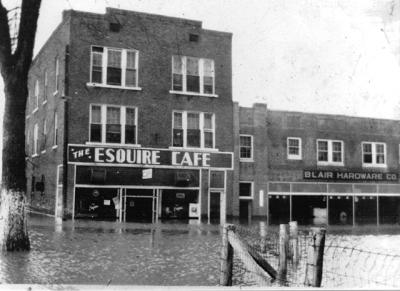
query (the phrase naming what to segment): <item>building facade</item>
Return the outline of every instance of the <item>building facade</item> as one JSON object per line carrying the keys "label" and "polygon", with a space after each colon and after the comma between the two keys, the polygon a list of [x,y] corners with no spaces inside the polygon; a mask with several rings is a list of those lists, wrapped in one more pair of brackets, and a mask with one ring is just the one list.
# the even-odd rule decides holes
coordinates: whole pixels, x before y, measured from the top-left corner
{"label": "building facade", "polygon": [[236,113],[239,117],[239,130],[235,131],[240,138],[239,198],[242,215],[267,216],[270,223],[281,223],[296,219],[300,224],[320,223],[329,224],[398,223],[400,215],[400,186],[399,182],[400,142],[400,121],[394,120],[376,119],[334,115],[268,110],[264,104],[256,104],[251,108],[236,107]]}
{"label": "building facade", "polygon": [[29,98],[26,110],[27,193],[31,207],[65,218],[84,218],[156,222],[161,219],[175,219],[224,222],[227,217],[260,217],[274,223],[297,219],[301,223],[326,223],[393,222],[398,220],[400,187],[398,181],[400,132],[399,121],[268,110],[266,104],[256,104],[251,108],[241,107],[232,101],[232,34],[204,29],[199,21],[107,8],[105,15],[65,10],[62,21],[35,58],[29,74]]}

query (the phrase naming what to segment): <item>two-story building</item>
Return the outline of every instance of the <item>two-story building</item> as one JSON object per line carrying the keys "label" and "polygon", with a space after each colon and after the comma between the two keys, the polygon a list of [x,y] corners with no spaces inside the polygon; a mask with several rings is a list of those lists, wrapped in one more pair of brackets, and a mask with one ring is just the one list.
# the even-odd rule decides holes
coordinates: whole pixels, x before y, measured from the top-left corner
{"label": "two-story building", "polygon": [[226,192],[232,192],[233,178],[233,118],[231,52],[232,34],[204,29],[199,21],[107,8],[105,15],[75,11],[64,11],[62,21],[34,59],[29,76],[30,97],[26,110],[27,162],[28,194],[32,207],[46,208],[58,217],[91,217],[101,219],[139,220],[156,221],[160,219],[177,218],[226,217]]}
{"label": "two-story building", "polygon": [[400,121],[334,115],[268,110],[264,104],[256,104],[251,108],[241,108],[236,106],[236,114],[239,118],[239,126],[235,135],[241,139],[237,146],[240,150],[239,183],[240,216],[267,216],[271,223],[282,223],[291,220],[296,220],[303,224],[314,223],[343,224],[378,223],[392,223],[400,221],[400,186],[399,182],[400,140]]}

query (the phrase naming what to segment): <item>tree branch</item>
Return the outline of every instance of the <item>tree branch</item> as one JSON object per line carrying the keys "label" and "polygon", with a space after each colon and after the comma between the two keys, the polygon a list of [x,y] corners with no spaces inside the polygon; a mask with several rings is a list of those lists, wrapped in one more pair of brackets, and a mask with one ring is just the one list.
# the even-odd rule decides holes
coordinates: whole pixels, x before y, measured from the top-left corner
{"label": "tree branch", "polygon": [[21,8],[20,23],[19,27],[17,48],[16,49],[14,55],[17,67],[16,68],[18,71],[24,74],[27,73],[31,64],[33,55],[34,44],[37,26],[37,22],[39,15],[39,11],[41,3],[41,0],[22,0]]}
{"label": "tree branch", "polygon": [[5,8],[0,0],[0,69],[3,76],[4,78],[6,68],[8,67],[11,60],[11,42],[9,26],[8,21],[8,15],[7,17],[8,12],[6,8]]}

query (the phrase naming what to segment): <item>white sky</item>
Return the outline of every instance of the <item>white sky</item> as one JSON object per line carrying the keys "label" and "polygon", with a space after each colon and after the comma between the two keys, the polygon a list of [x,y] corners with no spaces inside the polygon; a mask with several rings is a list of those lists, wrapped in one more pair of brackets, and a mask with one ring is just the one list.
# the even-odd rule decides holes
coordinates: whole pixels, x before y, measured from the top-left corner
{"label": "white sky", "polygon": [[[233,99],[244,106],[250,106],[254,102],[266,102],[271,109],[328,113],[384,118],[400,118],[400,0],[390,1],[384,0],[255,0],[85,0],[42,0],[42,7],[39,21],[35,51],[37,52],[60,21],[62,9],[72,9],[104,13],[106,6],[199,20],[203,22],[203,28],[233,32]],[[0,85],[0,96],[3,97],[2,83]],[[3,0],[7,4],[16,0]]]}

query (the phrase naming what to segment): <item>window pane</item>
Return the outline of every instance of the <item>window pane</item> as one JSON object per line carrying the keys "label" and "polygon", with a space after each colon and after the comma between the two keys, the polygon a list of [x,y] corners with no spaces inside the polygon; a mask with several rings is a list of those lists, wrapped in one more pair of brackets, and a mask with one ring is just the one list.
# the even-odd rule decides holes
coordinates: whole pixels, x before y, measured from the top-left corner
{"label": "window pane", "polygon": [[135,113],[135,109],[133,108],[126,108],[126,125],[134,125],[136,124]]}
{"label": "window pane", "polygon": [[173,73],[176,74],[180,74],[181,76],[182,72],[182,58],[179,56],[173,56]]}
{"label": "window pane", "polygon": [[213,148],[213,133],[211,132],[204,132],[204,147],[207,148]]}
{"label": "window pane", "polygon": [[371,153],[372,151],[372,145],[370,144],[363,144],[363,152],[366,153]]}
{"label": "window pane", "polygon": [[376,163],[379,164],[385,164],[385,158],[383,154],[378,154],[376,157]]}
{"label": "window pane", "polygon": [[213,78],[211,77],[204,77],[203,82],[204,82],[203,89],[204,92],[202,92],[208,94],[212,94],[214,93],[213,84]]}
{"label": "window pane", "polygon": [[194,92],[200,92],[200,85],[199,68],[199,64],[198,66],[199,59],[193,58],[189,58],[189,56],[186,60],[187,70],[186,69],[187,77],[187,91]]}
{"label": "window pane", "polygon": [[186,81],[187,91],[190,92],[200,92],[200,81],[199,76],[195,76],[187,75],[187,83]]}
{"label": "window pane", "polygon": [[136,69],[136,52],[134,51],[127,51],[127,62],[126,67],[132,69]]}
{"label": "window pane", "polygon": [[128,144],[135,144],[136,142],[136,127],[135,125],[131,125],[127,124],[125,127],[125,143]]}
{"label": "window pane", "polygon": [[125,85],[128,87],[135,87],[137,86],[136,69],[128,69],[127,67],[126,72],[125,81]]}
{"label": "window pane", "polygon": [[342,159],[340,151],[338,154],[338,152],[334,152],[332,155],[333,162],[342,162]]}
{"label": "window pane", "polygon": [[174,118],[173,116],[174,120],[173,119],[174,124],[173,127],[176,128],[182,128],[182,113],[176,112],[174,112]]}
{"label": "window pane", "polygon": [[119,50],[108,50],[108,67],[121,68],[121,51]]}
{"label": "window pane", "polygon": [[108,50],[108,55],[107,76],[107,84],[114,85],[121,85],[121,51],[112,50]]}
{"label": "window pane", "polygon": [[240,147],[240,158],[251,158],[251,148],[247,147]]}
{"label": "window pane", "polygon": [[183,147],[183,130],[181,129],[173,129],[173,146],[179,147]]}
{"label": "window pane", "polygon": [[187,75],[198,76],[199,76],[199,67],[198,62],[199,64],[199,59],[187,57]]}
{"label": "window pane", "polygon": [[299,140],[297,139],[289,139],[289,146],[292,147],[299,147]]}
{"label": "window pane", "polygon": [[101,142],[101,124],[91,124],[90,127],[90,141],[93,142]]}
{"label": "window pane", "polygon": [[249,136],[240,136],[240,146],[251,146],[251,137]]}
{"label": "window pane", "polygon": [[92,109],[91,112],[91,123],[101,123],[101,107],[99,106],[92,106],[91,109]]}
{"label": "window pane", "polygon": [[190,147],[200,147],[200,130],[198,129],[188,129],[187,132],[187,146]]}
{"label": "window pane", "polygon": [[107,124],[120,124],[120,108],[116,107],[107,107]]}
{"label": "window pane", "polygon": [[120,114],[120,108],[112,107],[107,107],[107,116],[106,137],[106,142],[116,143],[120,143],[121,141],[121,135]]}
{"label": "window pane", "polygon": [[326,152],[319,152],[318,155],[318,161],[328,161],[328,153]]}
{"label": "window pane", "polygon": [[205,113],[204,116],[204,129],[211,129],[211,130],[213,129],[212,118],[212,114],[209,114]]}
{"label": "window pane", "polygon": [[289,147],[289,154],[292,155],[299,155],[299,148],[295,147]]}
{"label": "window pane", "polygon": [[341,153],[342,146],[341,142],[334,142],[332,143],[333,147],[333,151],[337,152],[340,151]]}
{"label": "window pane", "polygon": [[328,149],[328,143],[325,141],[318,141],[318,150],[321,151],[327,151]]}
{"label": "window pane", "polygon": [[204,76],[213,77],[214,75],[214,71],[213,60],[208,59],[204,59],[203,62],[203,66]]}
{"label": "window pane", "polygon": [[379,153],[384,153],[384,145],[382,144],[376,144],[376,152]]}
{"label": "window pane", "polygon": [[178,91],[182,91],[183,89],[183,84],[182,86],[183,80],[183,76],[179,74],[173,74],[173,90]]}
{"label": "window pane", "polygon": [[251,183],[240,183],[239,188],[239,196],[244,197],[251,197],[252,195]]}
{"label": "window pane", "polygon": [[366,155],[364,152],[363,161],[365,163],[372,163],[372,154],[367,153]]}
{"label": "window pane", "polygon": [[199,114],[197,113],[187,113],[187,128],[190,129],[200,129],[199,122]]}

